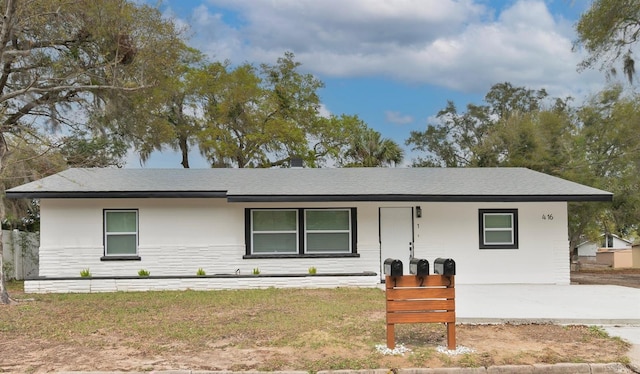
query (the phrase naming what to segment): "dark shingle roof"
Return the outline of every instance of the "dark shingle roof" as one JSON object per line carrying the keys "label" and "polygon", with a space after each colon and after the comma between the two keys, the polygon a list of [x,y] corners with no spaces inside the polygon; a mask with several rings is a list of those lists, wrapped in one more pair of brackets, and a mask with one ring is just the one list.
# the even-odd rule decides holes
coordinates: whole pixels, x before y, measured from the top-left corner
{"label": "dark shingle roof", "polygon": [[523,168],[327,168],[323,169],[294,168],[290,169],[72,169],[8,190],[7,197],[21,198],[136,197],[215,197],[226,198],[230,201],[583,201],[609,201],[613,198],[611,193]]}

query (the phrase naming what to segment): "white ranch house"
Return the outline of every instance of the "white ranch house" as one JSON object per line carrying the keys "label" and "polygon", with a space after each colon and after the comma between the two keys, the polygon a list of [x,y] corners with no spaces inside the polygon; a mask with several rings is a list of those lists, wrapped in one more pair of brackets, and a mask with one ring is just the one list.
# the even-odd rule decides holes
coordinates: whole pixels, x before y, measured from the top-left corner
{"label": "white ranch house", "polygon": [[[381,270],[385,258],[400,258],[408,275],[410,257],[428,259],[433,273],[433,261],[439,257],[455,259],[458,284],[526,283],[531,284],[570,284],[567,201],[610,201],[613,194],[523,168],[337,168],[317,169],[293,168],[289,169],[72,169],[6,191],[9,198],[40,198],[41,216],[40,259],[39,275],[25,282],[26,292],[83,292],[166,289],[212,289],[262,287],[296,287],[377,286],[383,277]],[[140,269],[149,270],[150,277],[137,277]],[[89,269],[92,277],[80,278],[82,269]],[[206,272],[206,276],[195,276],[199,268]],[[308,274],[311,267],[317,268],[317,275]]]}

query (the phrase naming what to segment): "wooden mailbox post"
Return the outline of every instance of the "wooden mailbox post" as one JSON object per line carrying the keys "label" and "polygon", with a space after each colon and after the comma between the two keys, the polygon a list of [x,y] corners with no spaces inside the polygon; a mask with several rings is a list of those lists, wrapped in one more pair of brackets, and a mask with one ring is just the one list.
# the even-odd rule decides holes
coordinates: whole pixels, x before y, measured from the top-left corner
{"label": "wooden mailbox post", "polygon": [[387,348],[395,349],[395,324],[404,323],[447,323],[447,345],[449,350],[456,350],[455,325],[456,320],[455,311],[455,299],[454,276],[438,275],[430,275],[422,276],[409,275],[393,277],[386,275],[386,310],[387,332]]}

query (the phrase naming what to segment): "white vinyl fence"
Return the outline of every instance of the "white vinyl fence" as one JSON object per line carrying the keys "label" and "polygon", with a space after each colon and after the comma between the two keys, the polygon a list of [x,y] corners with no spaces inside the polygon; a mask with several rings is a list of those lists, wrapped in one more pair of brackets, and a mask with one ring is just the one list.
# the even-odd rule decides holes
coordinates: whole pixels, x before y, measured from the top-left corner
{"label": "white vinyl fence", "polygon": [[38,276],[38,267],[39,233],[34,233],[24,232],[16,230],[11,231],[7,230],[2,230],[3,254],[5,276],[7,280],[19,280],[31,278]]}

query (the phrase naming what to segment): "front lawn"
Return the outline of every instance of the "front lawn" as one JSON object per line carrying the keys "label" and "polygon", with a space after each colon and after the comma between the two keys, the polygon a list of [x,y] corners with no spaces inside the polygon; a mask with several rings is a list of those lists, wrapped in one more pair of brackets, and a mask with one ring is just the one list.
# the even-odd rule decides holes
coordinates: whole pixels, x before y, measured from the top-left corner
{"label": "front lawn", "polygon": [[384,356],[375,347],[385,344],[385,311],[384,292],[378,289],[279,289],[220,291],[138,292],[124,293],[23,295],[20,283],[11,283],[9,288],[16,299],[32,299],[14,305],[0,306],[0,372],[44,372],[70,370],[135,371],[178,369],[205,370],[306,370],[411,367],[486,366],[491,365],[572,362],[624,362],[628,346],[618,339],[610,338],[600,329],[581,326],[527,325],[457,325],[457,345],[469,348],[474,352],[453,356],[437,352],[438,346],[446,346],[446,327],[442,324],[396,325],[396,340],[412,350],[403,356]]}

